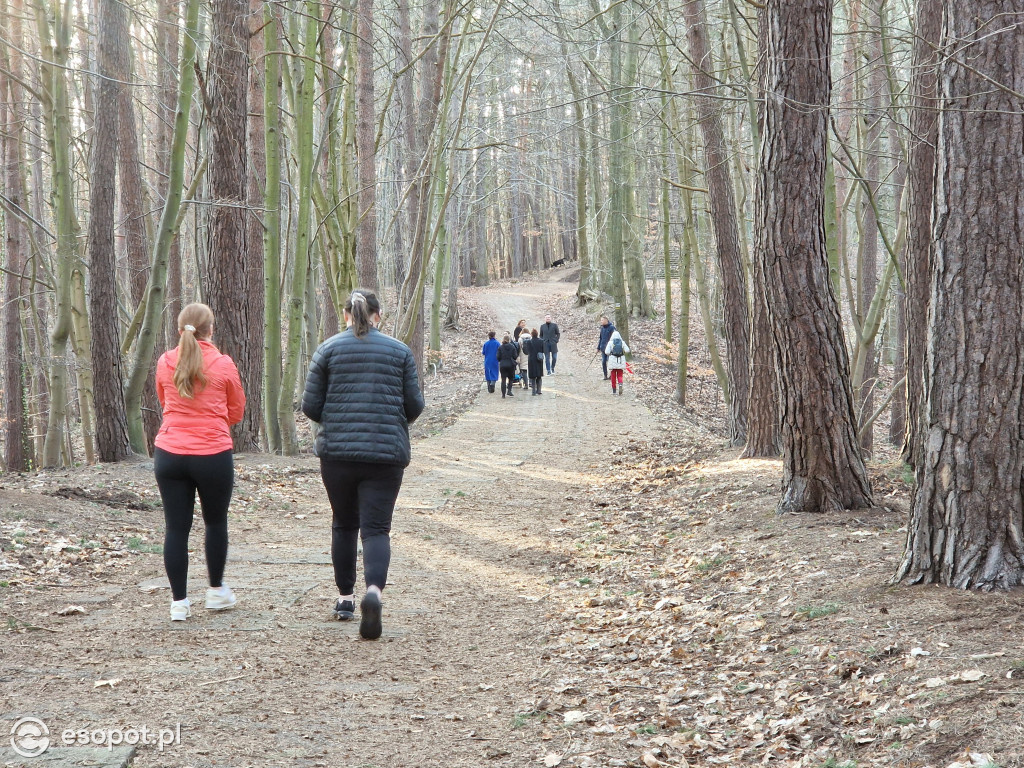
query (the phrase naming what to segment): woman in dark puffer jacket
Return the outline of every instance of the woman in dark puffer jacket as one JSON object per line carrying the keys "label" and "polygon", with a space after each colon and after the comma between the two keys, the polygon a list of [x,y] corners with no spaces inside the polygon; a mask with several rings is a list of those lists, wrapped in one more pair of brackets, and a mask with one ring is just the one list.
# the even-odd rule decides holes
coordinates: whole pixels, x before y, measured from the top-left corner
{"label": "woman in dark puffer jacket", "polygon": [[380,302],[372,292],[356,289],[343,307],[347,330],[328,339],[316,350],[308,371],[302,402],[302,412],[320,425],[314,449],[321,462],[321,474],[332,508],[332,558],[339,595],[333,614],[342,621],[354,618],[358,536],[362,538],[366,592],[361,602],[360,635],[369,640],[381,635],[381,594],[386,584],[390,555],[390,532],[393,513],[405,469],[411,460],[408,427],[424,409],[414,357],[409,347],[375,329],[380,319]]}

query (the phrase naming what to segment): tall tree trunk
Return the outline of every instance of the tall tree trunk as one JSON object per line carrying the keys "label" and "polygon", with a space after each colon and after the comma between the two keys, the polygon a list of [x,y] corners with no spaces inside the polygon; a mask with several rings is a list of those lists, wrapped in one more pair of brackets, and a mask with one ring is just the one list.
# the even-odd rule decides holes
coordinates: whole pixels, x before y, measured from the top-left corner
{"label": "tall tree trunk", "polygon": [[264,233],[265,337],[265,416],[268,449],[276,454],[282,451],[282,434],[278,407],[282,383],[281,228],[282,224],[280,107],[281,89],[281,56],[275,52],[279,49],[279,23],[272,4],[266,3],[263,10],[265,59],[264,92],[264,134],[266,181],[264,196]]}
{"label": "tall tree trunk", "polygon": [[[774,340],[763,281],[763,272],[754,268],[752,272],[750,374],[750,392],[748,404],[748,432],[742,458],[755,458],[774,457],[780,454],[778,381],[775,360]],[[764,70],[762,57],[756,71],[757,108],[750,109],[754,136],[759,138],[763,119],[763,84]],[[758,11],[758,47],[763,53],[767,33],[764,9]],[[756,227],[753,234],[755,255],[760,252],[760,230]],[[826,175],[826,230],[829,211],[827,197],[828,180]],[[760,208],[757,196],[760,187],[755,187],[754,209]],[[761,146],[759,139],[754,147]]]}
{"label": "tall tree trunk", "polygon": [[[168,177],[164,169],[170,168],[176,103],[178,91],[177,70],[170,64],[179,60],[179,46],[180,0],[158,0],[160,22],[157,28],[157,45],[163,65],[159,67],[157,117],[154,140],[154,147],[158,170],[156,177],[157,203],[161,207],[165,204],[168,186]],[[183,306],[182,295],[182,272],[180,242],[176,237],[171,243],[168,253],[165,322],[165,343],[169,349],[178,343],[177,318]]]}
{"label": "tall tree trunk", "polygon": [[55,320],[50,332],[51,356],[49,385],[51,397],[42,461],[43,467],[55,467],[61,463],[64,450],[64,433],[70,383],[68,354],[73,322],[73,269],[79,255],[76,241],[77,229],[72,180],[70,111],[67,87],[67,65],[69,58],[70,20],[64,18],[61,7],[48,8],[45,0],[36,0],[36,16],[44,62],[40,64],[47,140],[50,149],[54,207],[53,217],[57,240],[55,280]]}
{"label": "tall tree trunk", "polygon": [[[211,202],[208,236],[208,302],[215,315],[216,341],[219,349],[236,361],[244,391],[252,392],[263,386],[259,364],[263,346],[252,338],[251,329],[263,326],[263,306],[254,306],[259,297],[248,296],[239,286],[250,288],[247,239],[248,163],[248,94],[249,0],[213,0],[211,18],[211,45],[207,80],[208,110],[210,124],[209,171]],[[248,416],[233,432],[235,450],[254,450],[259,446],[259,417],[253,418],[253,408],[250,402],[246,408]]]}
{"label": "tall tree trunk", "polygon": [[907,434],[903,450],[903,460],[916,468],[922,454],[924,435],[921,431],[921,410],[924,398],[923,384],[925,349],[929,307],[929,287],[932,247],[932,204],[935,187],[935,149],[938,139],[937,99],[938,89],[936,70],[942,23],[942,0],[917,0],[912,76],[908,168],[908,223],[904,270],[905,281]]}
{"label": "tall tree trunk", "polygon": [[[863,228],[860,252],[861,257],[857,290],[860,317],[865,320],[878,288],[878,222],[876,209],[880,188],[880,159],[882,130],[884,117],[881,110],[882,94],[886,80],[882,47],[882,17],[880,10],[883,0],[867,0],[864,49],[868,52],[870,62],[865,84],[866,92],[863,99],[862,131],[864,185],[866,189],[862,196]],[[861,432],[861,446],[867,456],[873,451],[873,427],[874,395],[879,371],[874,334],[869,338],[862,330],[857,343],[865,347],[860,352],[864,360],[852,383],[857,403],[858,425]]]}
{"label": "tall tree trunk", "polygon": [[22,100],[23,90],[18,80],[22,75],[21,53],[16,49],[23,46],[19,13],[9,13],[6,1],[0,5],[0,14],[11,20],[7,32],[13,45],[0,51],[0,123],[3,127],[0,137],[0,162],[3,174],[0,184],[7,202],[4,209],[5,258],[1,264],[4,268],[3,341],[4,352],[2,388],[4,392],[3,404],[4,436],[4,465],[8,471],[25,472],[33,467],[33,451],[26,411],[27,369],[22,338],[22,316],[26,281],[22,279],[27,264],[28,230],[22,219],[25,201],[22,172],[23,162],[20,137],[25,129],[25,121],[16,111]]}
{"label": "tall tree trunk", "polygon": [[610,111],[608,159],[608,175],[610,191],[610,207],[606,240],[606,247],[609,269],[609,287],[613,298],[615,310],[615,325],[624,339],[629,339],[629,318],[624,271],[625,227],[629,224],[625,219],[625,197],[626,193],[625,170],[625,107],[622,102],[623,66],[622,60],[623,34],[622,3],[613,3],[609,47],[609,91],[613,101]]}
{"label": "tall tree trunk", "polygon": [[377,230],[375,144],[376,120],[374,106],[374,42],[373,31],[374,11],[373,0],[357,0],[356,48],[357,52],[356,83],[357,100],[356,119],[356,135],[358,171],[358,220],[356,234],[356,258],[359,283],[362,287],[377,291]]}
{"label": "tall tree trunk", "polygon": [[[287,338],[285,347],[282,383],[278,406],[283,451],[284,455],[297,455],[298,447],[294,413],[294,398],[300,364],[306,284],[311,252],[311,201],[309,193],[299,196],[296,226],[296,245],[293,259],[290,294],[287,309]],[[302,44],[301,81],[295,84],[297,95],[296,124],[298,133],[296,151],[298,162],[298,185],[300,189],[309,189],[312,182],[314,149],[313,144],[313,121],[317,40],[319,36],[320,4],[311,0],[306,2],[306,16]]]}
{"label": "tall tree trunk", "polygon": [[[27,289],[28,310],[23,317],[26,354],[37,360],[49,360],[50,354],[46,330],[47,318],[51,304],[49,291],[40,290],[39,279],[45,270],[41,251],[34,248],[29,257]],[[31,377],[31,390],[34,406],[31,410],[32,431],[35,436],[34,454],[38,466],[44,451],[47,423],[51,409],[50,386],[47,365],[37,365]],[[26,197],[35,222],[30,229],[34,234],[37,242],[44,242],[47,233],[38,222],[44,221],[44,180],[43,144],[37,141],[25,143],[24,151],[28,158],[31,195],[26,187]],[[28,123],[34,135],[41,135],[45,130],[40,100],[30,100],[29,107],[31,118]],[[21,18],[21,0],[12,0],[12,17]]]}
{"label": "tall tree trunk", "polygon": [[1024,415],[1024,286],[1024,218],[1019,191],[1024,188],[1024,123],[1020,111],[1020,93],[1024,91],[1024,37],[1019,31],[1020,5],[1016,0],[965,0],[945,5],[938,72],[939,108],[932,232],[932,256],[922,418],[923,441],[904,557],[894,579],[915,583],[937,583],[960,588],[1008,588],[1024,583],[1024,480],[1024,439],[1020,430]]}
{"label": "tall tree trunk", "polygon": [[749,390],[749,356],[750,326],[743,255],[740,249],[736,205],[729,169],[729,151],[725,140],[719,101],[714,98],[718,89],[711,75],[714,66],[708,41],[707,24],[703,0],[693,0],[682,6],[688,30],[688,42],[694,70],[693,79],[699,121],[704,139],[706,175],[712,221],[715,232],[719,270],[722,282],[725,317],[724,330],[728,360],[728,372],[731,394],[729,417],[730,443],[741,446],[746,440]]}
{"label": "tall tree trunk", "polygon": [[427,47],[420,58],[420,89],[415,118],[415,149],[409,160],[417,165],[408,199],[411,239],[409,268],[402,294],[402,312],[398,325],[400,338],[411,348],[419,371],[424,370],[424,317],[426,273],[429,264],[431,211],[432,207],[430,166],[432,157],[431,138],[437,119],[441,93],[441,82],[447,56],[448,31],[439,35],[439,0],[429,0],[424,4],[421,34]]}
{"label": "tall tree trunk", "polygon": [[[124,70],[116,79],[117,101],[114,107],[119,113],[117,122],[118,165],[126,260],[129,276],[129,286],[133,309],[144,303],[150,268],[147,252],[149,246],[147,229],[148,213],[147,197],[143,181],[133,93],[127,82],[131,68],[131,48],[126,25],[125,31],[116,44],[126,48]],[[143,398],[143,422],[148,446],[151,451],[162,419],[155,386],[155,364],[150,370],[145,386]],[[176,331],[171,346],[177,345]]]}
{"label": "tall tree trunk", "polygon": [[98,77],[95,88],[96,110],[91,159],[88,252],[90,276],[89,307],[92,331],[92,368],[102,374],[95,381],[96,439],[99,461],[119,462],[131,455],[122,383],[123,379],[117,308],[115,229],[115,179],[119,121],[125,117],[118,106],[119,97],[117,81],[124,80],[128,69],[126,39],[127,27],[124,9],[118,0],[100,0],[98,10],[99,34],[97,60]]}
{"label": "tall tree trunk", "polygon": [[760,270],[773,331],[780,391],[784,477],[784,492],[779,507],[782,512],[818,512],[871,506],[870,488],[857,437],[848,360],[837,301],[828,274],[824,226],[825,159],[830,88],[829,55],[831,40],[832,7],[831,0],[806,0],[800,3],[770,0],[766,7],[766,104],[759,170],[755,227],[761,231],[755,267]]}
{"label": "tall tree trunk", "polygon": [[185,152],[187,145],[190,109],[195,80],[193,65],[195,59],[199,9],[199,0],[188,0],[185,16],[184,40],[179,71],[179,90],[171,148],[167,192],[153,249],[145,312],[135,351],[135,357],[125,394],[130,440],[134,451],[143,455],[147,450],[141,410],[144,386],[151,367],[157,337],[162,331],[162,318],[170,247],[177,234],[179,213],[183,190]]}
{"label": "tall tree trunk", "polygon": [[246,193],[249,209],[246,214],[244,308],[247,325],[247,356],[239,362],[248,369],[239,373],[243,382],[247,382],[247,407],[241,423],[235,429],[235,449],[243,451],[259,451],[262,444],[260,436],[264,423],[263,404],[263,391],[265,356],[265,309],[266,289],[264,276],[265,262],[265,236],[266,226],[260,211],[263,207],[267,176],[265,146],[265,105],[263,99],[265,88],[261,66],[265,58],[263,0],[250,0],[248,22],[250,47],[247,65],[249,114],[247,122],[248,146]]}

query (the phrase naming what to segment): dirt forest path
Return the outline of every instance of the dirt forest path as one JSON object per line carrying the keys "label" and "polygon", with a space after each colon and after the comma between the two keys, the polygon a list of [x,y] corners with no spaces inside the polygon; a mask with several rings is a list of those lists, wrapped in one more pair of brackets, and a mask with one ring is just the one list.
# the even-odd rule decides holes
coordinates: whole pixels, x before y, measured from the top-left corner
{"label": "dirt forest path", "polygon": [[[544,654],[549,628],[544,613],[549,567],[562,556],[556,538],[581,491],[592,487],[625,418],[635,438],[655,434],[654,419],[630,394],[613,399],[592,356],[595,338],[562,338],[556,376],[546,377],[542,397],[523,390],[504,400],[484,387],[454,425],[415,444],[395,518],[392,569],[384,607],[384,634],[380,642],[359,641],[357,624],[329,621],[335,591],[329,556],[329,512],[315,459],[240,455],[226,582],[240,595],[236,610],[213,614],[198,606],[189,622],[172,625],[167,619],[168,590],[158,554],[94,581],[80,581],[6,608],[26,624],[72,603],[86,607],[88,613],[50,630],[22,634],[0,653],[0,712],[5,722],[28,714],[46,721],[52,734],[75,728],[180,727],[181,741],[160,752],[150,745],[135,752],[134,766],[526,766],[558,746],[561,736],[521,727],[539,686],[559,679],[558,663]],[[479,292],[499,329],[512,328],[521,317],[538,326],[551,303],[573,290],[570,283],[533,281]],[[190,597],[200,607],[206,582],[198,526],[191,539]],[[151,485],[151,464],[107,469],[115,486]],[[0,753],[0,764],[19,765],[10,749]],[[57,743],[48,754],[76,755]]]}

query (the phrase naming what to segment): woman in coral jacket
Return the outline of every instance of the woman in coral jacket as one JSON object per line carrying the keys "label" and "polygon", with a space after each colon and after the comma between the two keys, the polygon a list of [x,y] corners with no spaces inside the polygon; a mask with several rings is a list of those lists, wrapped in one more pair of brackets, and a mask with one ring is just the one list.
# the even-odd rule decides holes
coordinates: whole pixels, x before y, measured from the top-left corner
{"label": "woman in coral jacket", "polygon": [[222,582],[228,547],[227,514],[234,483],[231,425],[242,421],[246,400],[235,363],[212,344],[214,315],[207,305],[196,302],[185,307],[178,316],[179,345],[163,354],[157,363],[156,387],[164,418],[155,440],[154,466],[165,514],[164,562],[172,592],[171,621],[183,621],[191,615],[191,605],[187,596],[188,540],[193,520],[196,492],[200,500],[205,528],[205,550],[209,579],[205,607],[214,611],[232,608],[236,602],[235,594]]}

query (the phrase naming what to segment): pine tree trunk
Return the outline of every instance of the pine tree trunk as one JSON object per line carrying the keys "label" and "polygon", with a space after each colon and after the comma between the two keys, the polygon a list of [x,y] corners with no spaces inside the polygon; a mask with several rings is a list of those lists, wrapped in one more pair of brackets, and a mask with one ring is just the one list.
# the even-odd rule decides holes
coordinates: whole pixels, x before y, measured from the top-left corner
{"label": "pine tree trunk", "polygon": [[938,122],[935,107],[937,92],[936,66],[938,61],[938,48],[942,27],[942,0],[917,0],[916,21],[913,56],[908,165],[908,221],[904,271],[905,280],[907,432],[903,450],[903,461],[916,467],[922,454],[924,436],[921,432],[921,411],[924,395],[923,388],[932,246],[932,204],[934,193],[935,148],[938,140]]}
{"label": "pine tree trunk", "polygon": [[1024,269],[1024,220],[1019,193],[1024,187],[1024,124],[1020,112],[1020,93],[1024,91],[1024,38],[1009,20],[1021,15],[1017,0],[967,0],[946,5],[937,75],[939,107],[932,231],[932,256],[922,417],[923,441],[904,557],[895,579],[915,583],[937,583],[958,588],[1008,588],[1024,583],[1024,500],[1022,496],[1024,396]]}
{"label": "pine tree trunk", "polygon": [[[752,289],[751,309],[750,390],[748,405],[748,424],[747,441],[740,458],[765,458],[778,456],[781,452],[779,428],[779,395],[773,335],[768,310],[762,272],[754,268],[751,272]],[[761,57],[756,72],[757,107],[750,108],[755,144],[759,148],[763,113],[763,82],[764,74],[763,57]],[[758,13],[758,47],[763,53],[767,34],[765,14],[762,8]],[[756,227],[753,232],[755,257],[760,251],[760,230]],[[754,210],[759,208],[757,197],[760,188],[755,187]],[[826,193],[826,229],[829,208]]]}
{"label": "pine tree trunk", "polygon": [[127,52],[124,41],[127,36],[127,26],[123,6],[116,0],[100,0],[98,10],[99,36],[97,47],[97,72],[94,100],[96,107],[91,156],[88,251],[90,278],[89,307],[92,331],[92,370],[103,372],[95,381],[96,441],[99,461],[114,462],[128,458],[131,454],[122,384],[123,378],[117,310],[115,227],[115,180],[119,130],[118,123],[124,116],[119,107],[118,80],[123,80],[128,69]]}
{"label": "pine tree trunk", "polygon": [[778,509],[783,512],[820,512],[871,506],[870,488],[857,437],[847,351],[843,337],[838,305],[829,279],[824,228],[825,159],[830,88],[829,60],[831,39],[832,7],[830,0],[807,0],[797,3],[769,0],[766,9],[766,102],[759,171],[755,225],[761,232],[755,267],[760,270],[774,336],[780,392],[784,478],[784,493]]}
{"label": "pine tree trunk", "polygon": [[373,291],[377,291],[377,218],[376,197],[375,138],[376,122],[374,104],[374,75],[373,0],[357,0],[357,30],[355,46],[357,51],[356,82],[357,99],[356,118],[356,140],[358,156],[358,221],[356,233],[356,256],[359,285]]}
{"label": "pine tree trunk", "polygon": [[[215,316],[215,341],[219,349],[235,361],[245,393],[254,392],[262,386],[262,375],[259,365],[263,343],[257,344],[251,333],[252,329],[263,326],[263,306],[256,306],[261,296],[250,296],[244,288],[251,288],[247,239],[248,164],[248,100],[249,0],[213,0],[210,24],[211,44],[207,80],[208,111],[210,127],[209,150],[209,172],[211,207],[208,228],[208,284],[207,301]],[[259,446],[259,417],[253,418],[253,403],[247,403],[245,420],[233,432],[235,450],[254,450]]]}
{"label": "pine tree trunk", "polygon": [[725,321],[724,325],[731,396],[729,414],[729,434],[732,445],[741,445],[746,441],[749,388],[749,358],[750,326],[743,258],[740,247],[736,205],[729,169],[729,152],[725,140],[719,102],[714,98],[718,89],[711,75],[714,65],[707,37],[707,24],[703,0],[693,0],[683,5],[683,14],[687,23],[689,48],[693,64],[693,83],[697,96],[695,100],[704,141],[706,177],[724,299]]}
{"label": "pine tree trunk", "polygon": [[248,63],[247,170],[246,193],[249,209],[246,214],[244,310],[247,327],[247,356],[240,362],[247,370],[239,373],[242,381],[248,383],[246,388],[247,406],[242,422],[234,430],[235,449],[243,451],[260,451],[264,440],[260,435],[264,428],[263,393],[265,358],[265,315],[266,287],[264,278],[266,225],[263,208],[267,177],[263,94],[266,90],[261,65],[266,57],[263,32],[265,0],[249,0],[248,26],[250,30]]}

